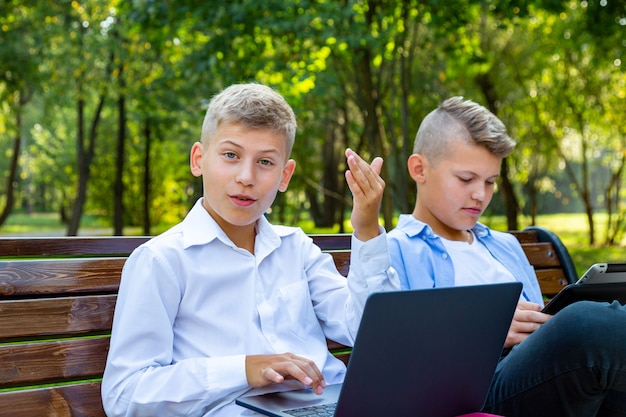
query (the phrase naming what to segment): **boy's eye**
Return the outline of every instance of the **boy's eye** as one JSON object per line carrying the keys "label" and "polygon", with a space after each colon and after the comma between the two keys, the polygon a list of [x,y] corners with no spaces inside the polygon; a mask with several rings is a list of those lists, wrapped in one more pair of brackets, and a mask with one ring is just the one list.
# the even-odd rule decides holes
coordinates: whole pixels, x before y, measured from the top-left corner
{"label": "boy's eye", "polygon": [[271,166],[273,164],[272,161],[265,159],[263,159],[259,161],[260,164],[264,166]]}
{"label": "boy's eye", "polygon": [[232,159],[236,158],[237,155],[233,152],[225,152],[224,155],[227,159]]}

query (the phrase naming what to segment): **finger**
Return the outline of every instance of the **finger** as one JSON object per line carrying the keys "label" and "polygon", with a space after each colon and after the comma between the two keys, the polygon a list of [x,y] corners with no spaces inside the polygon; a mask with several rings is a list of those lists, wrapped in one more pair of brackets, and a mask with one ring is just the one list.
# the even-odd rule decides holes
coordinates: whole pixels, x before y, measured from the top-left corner
{"label": "finger", "polygon": [[305,373],[304,380],[301,380],[304,384],[313,388],[316,393],[321,394],[323,389],[327,386],[323,376],[321,372],[317,366],[314,361],[304,358],[300,357],[296,357],[296,361],[294,363]]}
{"label": "finger", "polygon": [[267,380],[276,383],[280,383],[284,382],[284,376],[279,373],[273,369],[271,368],[264,368],[261,373],[262,376]]}
{"label": "finger", "polygon": [[534,332],[540,327],[540,323],[530,322],[516,322],[514,326],[511,327],[511,331],[515,333],[522,334],[530,334]]}
{"label": "finger", "polygon": [[543,307],[539,305],[539,304],[526,301],[520,301],[517,306],[518,309],[524,310],[541,311]]}
{"label": "finger", "polygon": [[371,167],[374,172],[379,176],[382,171],[383,159],[380,157],[376,157],[372,162]]}
{"label": "finger", "polygon": [[369,164],[354,151],[350,151],[347,155],[348,165],[351,171],[354,171],[356,175],[362,175],[364,179],[365,179],[371,182],[377,182],[383,165],[383,159],[379,155],[373,160],[371,165]]}
{"label": "finger", "polygon": [[535,323],[542,324],[548,321],[552,316],[538,311],[530,310],[517,310],[514,316],[514,320],[521,322],[530,322]]}
{"label": "finger", "polygon": [[290,354],[282,355],[284,359],[274,364],[274,370],[287,379],[293,379],[297,380],[303,384],[312,387],[317,394],[321,394],[326,385],[322,373],[313,361],[305,358]]}
{"label": "finger", "polygon": [[351,149],[346,150],[347,161],[349,169],[346,173],[346,178],[350,185],[355,184],[363,190],[374,189],[379,190],[384,188],[384,182],[380,176],[383,161],[381,157],[376,157],[372,163],[372,165],[370,165]]}
{"label": "finger", "polygon": [[530,337],[530,333],[512,333],[514,332],[507,334],[507,338],[505,342],[505,347],[508,348],[512,347],[520,343],[525,340],[529,335]]}

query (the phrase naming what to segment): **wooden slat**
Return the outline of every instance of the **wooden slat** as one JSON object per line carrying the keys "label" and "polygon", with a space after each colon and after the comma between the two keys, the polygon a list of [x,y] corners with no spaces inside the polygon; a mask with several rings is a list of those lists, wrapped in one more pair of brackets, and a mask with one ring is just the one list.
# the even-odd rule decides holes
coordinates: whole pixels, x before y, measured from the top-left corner
{"label": "wooden slat", "polygon": [[102,376],[109,345],[109,337],[73,339],[34,343],[0,345],[0,387],[41,384],[76,379],[98,378]]}
{"label": "wooden slat", "polygon": [[110,256],[126,256],[135,248],[149,239],[151,237],[143,236],[132,237],[126,236],[110,236],[106,237],[55,237],[35,238],[27,237],[21,238],[17,237],[0,239],[0,257],[19,257],[42,256],[76,256],[87,255]]}
{"label": "wooden slat", "polygon": [[[86,256],[90,255],[105,256],[125,256],[129,254],[139,245],[149,240],[148,236],[109,236],[105,237],[76,237],[10,238],[0,238],[0,257],[61,256]],[[316,244],[323,250],[329,250],[350,249],[351,243],[351,234],[315,234],[311,236]]]}
{"label": "wooden slat", "polygon": [[542,294],[546,297],[550,298],[557,294],[560,290],[568,284],[567,278],[565,276],[562,269],[556,268],[546,269],[536,270],[537,277],[541,290]]}
{"label": "wooden slat", "polygon": [[538,236],[536,232],[534,231],[529,231],[513,230],[507,232],[509,233],[516,237],[520,243],[524,244],[525,243],[535,243],[539,242]]}
{"label": "wooden slat", "polygon": [[334,354],[334,356],[342,361],[347,367],[350,357],[350,351],[343,353],[338,353]]}
{"label": "wooden slat", "polygon": [[53,294],[58,295],[89,292],[113,293],[118,291],[121,270],[126,258],[88,258],[82,259],[27,260],[7,261],[0,261],[0,299],[11,297],[17,297]]}
{"label": "wooden slat", "polygon": [[102,405],[100,391],[101,382],[89,382],[80,384],[49,388],[31,389],[22,391],[0,392],[0,417],[106,417]]}
{"label": "wooden slat", "polygon": [[351,234],[314,234],[310,236],[315,244],[320,247],[323,251],[348,250],[351,248]]}
{"label": "wooden slat", "polygon": [[545,268],[549,268],[560,267],[561,265],[560,261],[556,255],[553,247],[551,243],[524,243],[522,247],[529,261],[535,268],[537,270]]}
{"label": "wooden slat", "polygon": [[340,350],[349,349],[349,347],[329,339],[327,339],[327,344],[329,351],[336,351]]}
{"label": "wooden slat", "polygon": [[94,296],[66,297],[49,299],[0,301],[0,341],[11,340],[22,338],[61,336],[71,336],[84,333],[101,333],[110,331],[117,295],[98,295]]}
{"label": "wooden slat", "polygon": [[329,252],[332,256],[338,271],[343,275],[347,277],[350,265],[350,251],[332,251]]}

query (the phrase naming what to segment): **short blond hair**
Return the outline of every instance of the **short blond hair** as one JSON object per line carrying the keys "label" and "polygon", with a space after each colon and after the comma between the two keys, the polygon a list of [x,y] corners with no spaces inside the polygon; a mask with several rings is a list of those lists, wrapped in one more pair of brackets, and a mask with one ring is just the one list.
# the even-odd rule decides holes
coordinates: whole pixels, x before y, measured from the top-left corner
{"label": "short blond hair", "polygon": [[281,95],[269,87],[256,83],[247,83],[245,84],[235,84],[228,87],[212,98],[209,104],[202,127],[201,140],[205,147],[213,139],[219,126],[224,123],[240,124],[250,129],[267,129],[285,136],[287,143],[287,154],[290,154],[294,143],[297,124],[295,115],[292,108]]}
{"label": "short blond hair", "polygon": [[486,148],[493,154],[501,158],[508,156],[516,144],[510,137],[505,126],[501,120],[486,108],[470,100],[457,96],[445,100],[434,110],[425,117],[418,130],[414,143],[413,153],[422,154],[433,163],[437,163],[446,155],[450,143],[454,140],[463,140],[468,143],[472,143]]}

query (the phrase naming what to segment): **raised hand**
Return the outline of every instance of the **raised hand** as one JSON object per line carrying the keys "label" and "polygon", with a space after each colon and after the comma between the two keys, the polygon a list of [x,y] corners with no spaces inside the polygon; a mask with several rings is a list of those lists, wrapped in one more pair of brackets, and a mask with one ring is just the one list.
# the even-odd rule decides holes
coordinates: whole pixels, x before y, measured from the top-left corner
{"label": "raised hand", "polygon": [[347,159],[348,169],[345,174],[346,180],[353,196],[353,206],[351,220],[355,235],[359,240],[364,241],[368,240],[379,235],[379,223],[378,218],[385,186],[385,182],[380,175],[383,159],[379,157],[374,158],[371,165],[366,162],[354,151],[348,148],[345,153]]}

